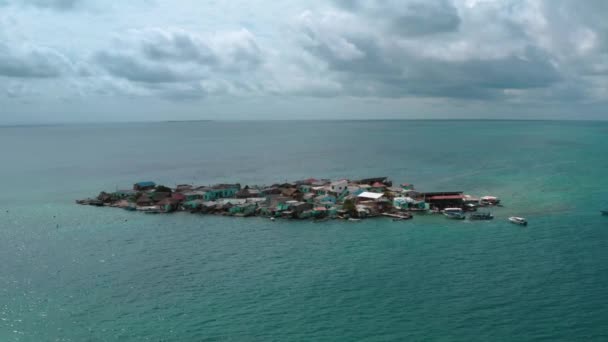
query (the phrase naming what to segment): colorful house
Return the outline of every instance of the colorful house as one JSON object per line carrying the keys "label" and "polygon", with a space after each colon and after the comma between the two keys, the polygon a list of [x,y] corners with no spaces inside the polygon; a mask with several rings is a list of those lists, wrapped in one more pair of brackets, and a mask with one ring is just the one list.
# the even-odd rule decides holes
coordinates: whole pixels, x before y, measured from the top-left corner
{"label": "colorful house", "polygon": [[400,185],[403,190],[414,190],[414,186],[413,184],[405,183]]}
{"label": "colorful house", "polygon": [[184,202],[183,206],[185,209],[192,210],[200,209],[202,207],[203,201],[200,199],[197,199],[193,200]]}
{"label": "colorful house", "polygon": [[340,194],[341,194],[347,189],[348,185],[348,181],[346,180],[339,180],[341,181],[332,182],[330,185],[330,191],[339,195]]}
{"label": "colorful house", "polygon": [[378,182],[376,182],[372,184],[370,190],[372,192],[380,193],[384,193],[386,190],[386,185],[382,183]]}
{"label": "colorful house", "polygon": [[325,203],[336,204],[336,197],[332,195],[322,195],[315,197],[314,200],[315,203]]}
{"label": "colorful house", "polygon": [[205,188],[204,191],[208,194],[206,200],[209,201],[218,199],[223,198],[232,198],[236,197],[236,193],[240,191],[240,185],[236,184],[232,185],[233,184],[220,184],[222,185],[217,185],[209,188]]}
{"label": "colorful house", "polygon": [[184,198],[185,196],[185,201],[204,200],[209,200],[207,194],[207,192],[203,191],[191,191],[183,193]]}
{"label": "colorful house", "polygon": [[156,187],[156,183],[155,183],[151,181],[144,181],[142,182],[134,183],[133,190],[139,191],[143,191],[153,189]]}

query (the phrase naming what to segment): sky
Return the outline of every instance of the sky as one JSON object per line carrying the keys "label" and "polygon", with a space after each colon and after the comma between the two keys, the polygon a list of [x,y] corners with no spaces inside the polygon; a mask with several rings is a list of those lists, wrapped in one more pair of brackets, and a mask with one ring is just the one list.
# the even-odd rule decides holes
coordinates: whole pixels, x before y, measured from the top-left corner
{"label": "sky", "polygon": [[119,1],[95,0],[0,0],[0,124],[185,120],[398,119],[563,119],[608,120],[608,0],[300,0],[284,1],[240,0],[141,0]]}

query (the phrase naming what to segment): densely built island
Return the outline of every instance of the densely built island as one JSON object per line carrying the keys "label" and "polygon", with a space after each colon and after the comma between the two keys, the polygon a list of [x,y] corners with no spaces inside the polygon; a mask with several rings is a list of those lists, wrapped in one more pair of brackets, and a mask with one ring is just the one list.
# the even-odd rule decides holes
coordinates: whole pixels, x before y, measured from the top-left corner
{"label": "densely built island", "polygon": [[[279,183],[268,186],[242,186],[238,184],[220,184],[209,186],[199,186],[184,184],[171,188],[148,181],[135,183],[132,189],[109,192],[101,192],[97,197],[75,201],[82,205],[105,206],[156,214],[183,211],[194,213],[244,217],[258,216],[271,218],[300,219],[342,219],[357,220],[368,218],[385,216],[398,220],[411,219],[413,212],[429,213],[442,213],[449,218],[464,219],[466,211],[473,212],[480,206],[499,205],[499,199],[492,196],[477,198],[459,191],[441,192],[421,192],[416,190],[412,184],[401,184],[395,187],[387,177],[377,177],[358,180],[345,179],[334,181],[326,179],[309,179],[285,183]],[[488,213],[471,213],[469,219],[491,219],[492,215]]]}

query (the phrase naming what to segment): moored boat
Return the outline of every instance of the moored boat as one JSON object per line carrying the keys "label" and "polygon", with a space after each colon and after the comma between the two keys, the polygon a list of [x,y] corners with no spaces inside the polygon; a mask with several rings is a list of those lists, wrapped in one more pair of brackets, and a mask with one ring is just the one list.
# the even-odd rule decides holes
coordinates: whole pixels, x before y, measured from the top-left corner
{"label": "moored boat", "polygon": [[487,212],[479,212],[477,213],[473,213],[469,215],[469,219],[472,220],[492,220],[494,217],[491,213]]}
{"label": "moored boat", "polygon": [[465,219],[466,217],[463,210],[460,208],[445,208],[443,211],[443,215],[451,219],[459,219],[457,220]]}
{"label": "moored boat", "polygon": [[480,204],[486,206],[500,205],[500,200],[498,197],[492,196],[482,196],[480,200]]}
{"label": "moored boat", "polygon": [[527,222],[528,223],[526,219],[521,217],[509,217],[508,220],[512,223],[524,226],[527,226]]}

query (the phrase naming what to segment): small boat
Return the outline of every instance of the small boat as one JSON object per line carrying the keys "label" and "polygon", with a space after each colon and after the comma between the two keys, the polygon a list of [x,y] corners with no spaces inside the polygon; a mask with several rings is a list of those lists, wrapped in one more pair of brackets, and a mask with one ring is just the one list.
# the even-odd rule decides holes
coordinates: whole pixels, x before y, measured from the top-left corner
{"label": "small boat", "polygon": [[495,217],[490,213],[488,212],[481,212],[477,213],[473,213],[469,215],[469,220],[491,220]]}
{"label": "small boat", "polygon": [[409,220],[413,218],[413,216],[409,215],[411,216],[407,216],[397,217],[393,218],[392,221],[404,221]]}
{"label": "small boat", "polygon": [[358,222],[362,220],[361,219],[353,218],[348,218],[348,221]]}
{"label": "small boat", "polygon": [[275,221],[275,218],[274,217],[270,217],[271,222],[272,221]]}
{"label": "small boat", "polygon": [[500,200],[498,197],[492,196],[482,196],[480,200],[480,204],[484,206],[493,206],[498,205],[500,204]]}
{"label": "small boat", "polygon": [[459,219],[457,220],[465,219],[466,217],[463,210],[460,208],[447,208],[443,210],[444,217],[445,216],[450,219]]}
{"label": "small boat", "polygon": [[509,217],[508,220],[512,223],[524,226],[527,226],[527,222],[528,223],[526,219],[521,217]]}

